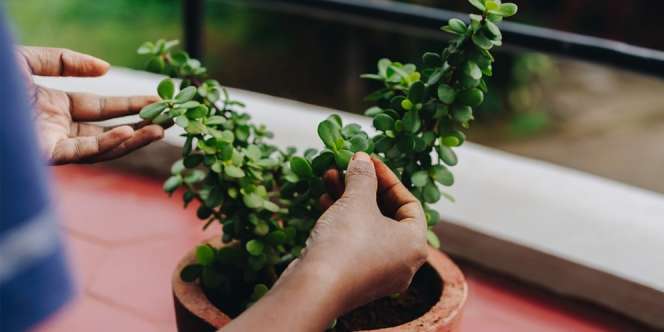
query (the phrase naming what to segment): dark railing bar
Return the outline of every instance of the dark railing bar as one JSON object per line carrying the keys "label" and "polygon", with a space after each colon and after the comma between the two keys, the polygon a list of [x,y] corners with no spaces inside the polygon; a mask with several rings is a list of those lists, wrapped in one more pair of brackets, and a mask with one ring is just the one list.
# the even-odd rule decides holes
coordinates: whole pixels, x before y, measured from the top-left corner
{"label": "dark railing bar", "polygon": [[[502,22],[501,27],[506,43],[510,46],[521,49],[526,49],[598,63],[610,65],[655,76],[664,77],[664,52],[600,38],[510,22]],[[415,29],[438,30],[442,24],[451,18],[456,17],[467,20],[467,15],[457,12],[411,4],[378,0],[250,0],[245,3],[277,11],[294,11],[304,14],[304,10],[318,11],[318,16],[324,11],[326,19],[345,21],[351,21],[355,24],[382,22],[388,25],[406,26]]]}
{"label": "dark railing bar", "polygon": [[203,53],[204,23],[204,0],[182,0],[183,22],[183,30],[184,48],[191,56],[198,59],[202,59]]}

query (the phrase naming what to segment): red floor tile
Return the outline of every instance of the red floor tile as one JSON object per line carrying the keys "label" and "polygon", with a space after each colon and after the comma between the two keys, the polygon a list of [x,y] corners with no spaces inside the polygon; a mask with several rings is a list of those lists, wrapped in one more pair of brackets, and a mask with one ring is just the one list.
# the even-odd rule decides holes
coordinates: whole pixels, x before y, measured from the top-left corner
{"label": "red floor tile", "polygon": [[177,263],[187,250],[193,247],[200,241],[196,238],[192,237],[187,239],[178,239],[156,240],[120,248],[114,250],[99,271],[99,275],[94,281],[89,291],[93,295],[122,305],[153,320],[174,324],[172,295],[171,290],[171,276]]}
{"label": "red floor tile", "polygon": [[129,332],[161,332],[158,324],[150,322],[135,314],[100,301],[87,296],[83,296],[76,301],[70,304],[50,320],[36,329],[36,332],[114,332],[120,331]]}
{"label": "red floor tile", "polygon": [[[193,209],[183,210],[179,198],[168,198],[161,190],[160,181],[100,168],[81,166],[55,168],[56,199],[63,219],[74,269],[83,290],[80,298],[49,323],[40,328],[38,332],[119,331],[175,331],[170,284],[172,270],[179,258],[198,242],[218,232],[218,228],[204,233],[200,230],[202,222],[195,217]],[[470,284],[470,295],[461,328],[463,332],[486,331],[634,331],[629,323],[593,307],[571,305],[567,301],[467,265],[461,264]]]}
{"label": "red floor tile", "polygon": [[66,244],[70,265],[75,274],[79,289],[83,290],[87,289],[96,273],[101,266],[108,255],[110,250],[107,246],[102,245],[81,239],[73,235],[63,231]]}

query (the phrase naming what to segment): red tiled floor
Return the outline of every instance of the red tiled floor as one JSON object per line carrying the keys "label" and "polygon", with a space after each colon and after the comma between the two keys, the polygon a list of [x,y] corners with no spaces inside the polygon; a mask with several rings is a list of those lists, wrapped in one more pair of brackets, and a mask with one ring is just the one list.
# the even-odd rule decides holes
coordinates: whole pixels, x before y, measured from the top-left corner
{"label": "red tiled floor", "polygon": [[[64,221],[63,230],[68,243],[74,270],[80,283],[80,297],[51,321],[39,328],[38,332],[119,331],[175,331],[170,284],[171,273],[178,259],[188,250],[201,240],[218,233],[218,228],[204,233],[200,230],[202,223],[194,215],[193,209],[183,210],[179,199],[169,197],[162,192],[160,181],[100,168],[80,166],[55,167],[55,197]],[[580,307],[531,289],[526,286],[461,264],[470,284],[470,294],[461,331],[627,331],[630,325],[621,319],[593,308]]]}

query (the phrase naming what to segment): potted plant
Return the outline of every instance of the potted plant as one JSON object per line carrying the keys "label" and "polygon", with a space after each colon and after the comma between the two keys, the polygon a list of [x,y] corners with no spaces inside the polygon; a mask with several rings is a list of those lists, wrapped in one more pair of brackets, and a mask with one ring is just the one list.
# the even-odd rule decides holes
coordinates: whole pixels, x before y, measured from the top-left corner
{"label": "potted plant", "polygon": [[[173,282],[178,328],[182,331],[212,331],[221,327],[268,291],[288,264],[299,255],[314,224],[322,212],[318,206],[318,199],[325,192],[321,175],[332,166],[344,171],[354,152],[362,151],[379,155],[422,203],[430,228],[438,222],[439,214],[428,206],[443,197],[453,199],[439,189],[439,185],[452,186],[454,178],[448,167],[456,166],[457,159],[454,149],[465,142],[464,130],[473,118],[473,108],[481,104],[487,91],[485,78],[492,75],[492,47],[501,45],[501,33],[496,23],[517,12],[516,5],[495,0],[468,0],[480,13],[470,15],[470,24],[453,18],[441,29],[454,35],[447,47],[440,53],[427,52],[422,56],[423,67],[380,59],[377,73],[362,76],[380,82],[383,87],[367,97],[376,104],[366,111],[378,133],[371,137],[357,124],[343,124],[339,115],[333,115],[319,124],[317,130],[324,146],[321,151],[310,149],[300,155],[293,149],[282,149],[269,143],[272,134],[265,126],[253,124],[248,114],[242,112],[244,104],[231,98],[217,80],[206,79],[206,69],[184,52],[172,50],[178,42],[161,40],[143,44],[137,52],[148,56],[147,69],[181,79],[178,90],[170,77],[159,83],[157,90],[162,100],[141,109],[140,117],[158,124],[172,121],[186,131],[183,158],[172,166],[172,175],[164,184],[164,190],[171,195],[181,187],[185,208],[195,201],[197,217],[206,221],[204,228],[215,222],[223,224],[223,234],[197,247],[184,257],[174,273]],[[454,331],[468,291],[462,274],[448,258],[437,250],[431,249],[428,262],[417,274],[408,292],[376,301],[339,318],[336,330],[349,330],[391,327],[396,330]],[[438,248],[440,242],[430,229],[427,239],[433,248]]]}

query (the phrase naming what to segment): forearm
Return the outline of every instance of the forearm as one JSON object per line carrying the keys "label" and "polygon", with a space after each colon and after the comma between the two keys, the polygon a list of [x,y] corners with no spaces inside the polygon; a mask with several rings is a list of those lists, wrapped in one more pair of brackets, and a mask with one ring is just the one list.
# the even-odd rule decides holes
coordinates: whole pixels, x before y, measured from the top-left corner
{"label": "forearm", "polygon": [[343,290],[337,276],[332,275],[328,268],[311,263],[302,261],[297,264],[304,264],[296,269],[255,304],[225,327],[221,332],[248,331],[287,331],[291,332],[306,331],[323,331],[338,316],[343,313],[345,305],[342,294]]}

